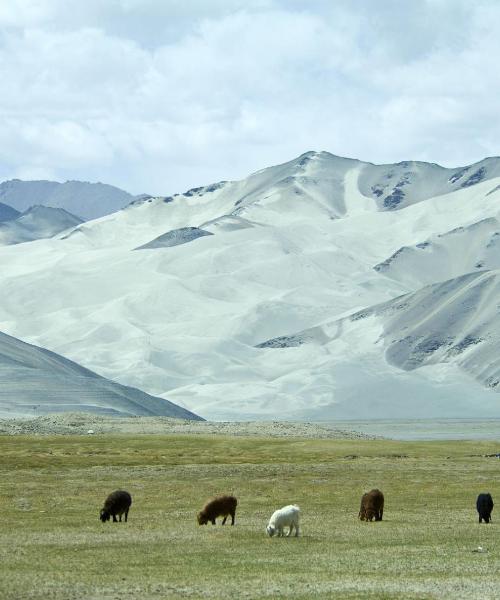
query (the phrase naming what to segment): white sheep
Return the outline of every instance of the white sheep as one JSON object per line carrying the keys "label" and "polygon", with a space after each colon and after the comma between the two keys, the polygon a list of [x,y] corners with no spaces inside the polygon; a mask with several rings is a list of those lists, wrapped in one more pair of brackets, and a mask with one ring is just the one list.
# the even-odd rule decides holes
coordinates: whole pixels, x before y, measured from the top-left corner
{"label": "white sheep", "polygon": [[276,532],[278,537],[283,537],[283,527],[287,526],[289,529],[287,536],[288,538],[295,527],[295,537],[299,537],[299,524],[300,508],[295,505],[288,505],[275,511],[272,515],[266,529],[268,536],[273,537]]}

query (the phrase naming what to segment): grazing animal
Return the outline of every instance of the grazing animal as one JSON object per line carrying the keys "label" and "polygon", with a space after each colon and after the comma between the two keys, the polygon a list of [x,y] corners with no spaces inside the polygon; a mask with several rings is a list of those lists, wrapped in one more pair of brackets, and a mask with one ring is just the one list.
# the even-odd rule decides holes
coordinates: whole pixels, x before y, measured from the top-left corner
{"label": "grazing animal", "polygon": [[117,522],[116,516],[119,515],[119,521],[122,522],[122,515],[125,514],[125,523],[128,519],[128,514],[132,501],[131,495],[126,491],[118,490],[111,493],[106,499],[103,507],[100,512],[100,519],[103,523],[109,521],[112,515],[113,522]]}
{"label": "grazing animal", "polygon": [[485,523],[491,522],[491,514],[494,505],[492,497],[490,493],[482,493],[478,495],[476,503],[476,507],[479,514],[479,524],[483,519]]}
{"label": "grazing animal", "polygon": [[267,533],[271,538],[277,533],[277,537],[283,537],[284,534],[283,529],[285,526],[290,528],[287,535],[289,538],[294,527],[295,529],[295,537],[299,537],[299,526],[300,508],[295,505],[288,505],[275,511],[272,515],[266,528]]}
{"label": "grazing animal", "polygon": [[235,521],[235,515],[237,504],[237,499],[233,496],[224,495],[222,496],[216,497],[206,502],[204,506],[197,516],[198,525],[205,525],[210,521],[214,526],[216,523],[216,518],[223,516],[222,525],[225,525],[228,516],[231,516],[231,525],[234,525]]}
{"label": "grazing animal", "polygon": [[375,521],[382,521],[384,504],[384,495],[379,489],[374,489],[362,495],[361,504],[359,515],[360,520],[371,521],[375,518]]}

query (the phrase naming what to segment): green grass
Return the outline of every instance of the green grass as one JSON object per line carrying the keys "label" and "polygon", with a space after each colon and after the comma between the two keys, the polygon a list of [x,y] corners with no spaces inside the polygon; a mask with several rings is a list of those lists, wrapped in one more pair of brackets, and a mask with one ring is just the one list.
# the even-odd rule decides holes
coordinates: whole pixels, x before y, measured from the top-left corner
{"label": "green grass", "polygon": [[[257,598],[498,598],[500,587],[500,534],[493,511],[493,525],[478,525],[474,504],[478,492],[489,491],[499,499],[498,459],[476,456],[500,451],[494,442],[428,442],[352,441],[186,436],[114,436],[0,437],[0,599],[44,599]],[[211,494],[234,493],[239,501],[235,527],[198,527],[194,516]],[[293,501],[302,507],[302,538],[269,539],[264,528],[273,510]],[[120,487],[129,490],[134,498],[128,523],[101,523],[97,516],[107,493]],[[361,494],[374,486],[382,489],[387,497],[383,523],[362,523],[356,518]],[[486,553],[471,552],[481,544]]]}

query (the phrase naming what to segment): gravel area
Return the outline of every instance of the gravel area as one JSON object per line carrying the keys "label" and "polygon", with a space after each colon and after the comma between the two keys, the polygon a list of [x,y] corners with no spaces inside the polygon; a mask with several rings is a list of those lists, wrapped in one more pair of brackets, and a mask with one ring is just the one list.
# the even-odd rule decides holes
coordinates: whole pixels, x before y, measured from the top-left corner
{"label": "gravel area", "polygon": [[0,435],[68,435],[130,434],[204,434],[244,436],[283,437],[295,437],[325,439],[380,439],[380,436],[368,435],[360,432],[352,431],[326,424],[306,422],[251,421],[245,422],[200,422],[162,417],[130,417],[126,418],[101,416],[85,413],[63,413],[30,418],[10,419],[0,419]]}

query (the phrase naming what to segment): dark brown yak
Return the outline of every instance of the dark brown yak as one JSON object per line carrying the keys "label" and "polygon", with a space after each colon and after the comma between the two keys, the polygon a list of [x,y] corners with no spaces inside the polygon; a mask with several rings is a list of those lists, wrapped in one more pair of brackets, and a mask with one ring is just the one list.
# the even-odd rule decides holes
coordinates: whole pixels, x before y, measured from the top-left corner
{"label": "dark brown yak", "polygon": [[214,526],[216,523],[216,518],[222,516],[224,517],[221,525],[225,524],[228,516],[231,515],[231,525],[234,525],[237,500],[234,496],[223,495],[209,500],[198,514],[197,519],[199,525],[205,525],[210,521]]}
{"label": "dark brown yak", "polygon": [[381,521],[383,516],[384,500],[384,495],[379,489],[374,489],[362,495],[361,504],[359,515],[360,520],[365,521],[371,521],[375,518],[375,521]]}
{"label": "dark brown yak", "polygon": [[131,495],[127,492],[122,490],[118,490],[111,493],[106,499],[103,507],[100,512],[100,519],[103,523],[110,520],[111,516],[113,517],[113,522],[117,522],[116,514],[119,516],[119,521],[122,522],[122,515],[125,514],[125,523],[128,519],[128,514],[132,501]]}

